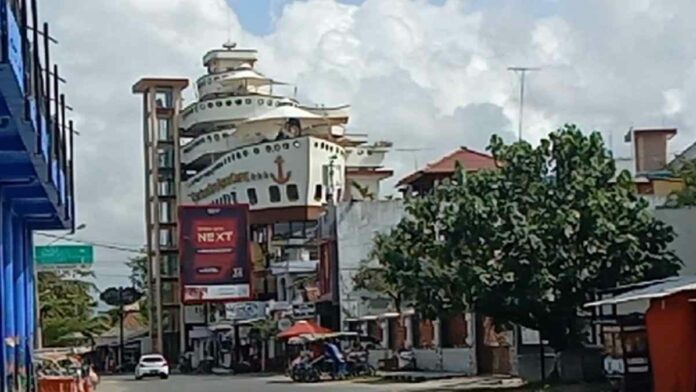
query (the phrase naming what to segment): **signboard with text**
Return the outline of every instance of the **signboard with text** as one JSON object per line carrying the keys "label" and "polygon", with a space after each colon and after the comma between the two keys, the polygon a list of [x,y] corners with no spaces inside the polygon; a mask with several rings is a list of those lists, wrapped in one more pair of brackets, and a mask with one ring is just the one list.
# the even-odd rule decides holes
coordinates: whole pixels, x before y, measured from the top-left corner
{"label": "signboard with text", "polygon": [[36,246],[34,249],[34,259],[37,271],[56,270],[63,270],[90,269],[94,262],[94,256],[93,247],[88,245],[48,245],[46,246]]}
{"label": "signboard with text", "polygon": [[251,281],[251,267],[248,242],[248,205],[222,205],[220,206],[180,206],[179,211],[181,275],[183,302],[189,304],[195,303],[246,300],[252,298]]}

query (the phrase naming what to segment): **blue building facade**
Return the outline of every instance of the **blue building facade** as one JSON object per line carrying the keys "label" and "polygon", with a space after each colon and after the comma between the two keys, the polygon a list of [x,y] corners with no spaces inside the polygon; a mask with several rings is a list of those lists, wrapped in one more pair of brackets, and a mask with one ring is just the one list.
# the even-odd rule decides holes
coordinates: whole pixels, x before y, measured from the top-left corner
{"label": "blue building facade", "polygon": [[36,230],[74,230],[73,134],[72,123],[66,120],[65,96],[60,91],[62,80],[58,72],[58,67],[50,62],[50,36],[48,23],[40,23],[36,0],[0,0],[0,34],[1,48],[0,71],[0,333],[2,337],[0,355],[0,392],[32,390],[31,352],[34,346],[36,323],[36,304],[34,284],[32,232]]}

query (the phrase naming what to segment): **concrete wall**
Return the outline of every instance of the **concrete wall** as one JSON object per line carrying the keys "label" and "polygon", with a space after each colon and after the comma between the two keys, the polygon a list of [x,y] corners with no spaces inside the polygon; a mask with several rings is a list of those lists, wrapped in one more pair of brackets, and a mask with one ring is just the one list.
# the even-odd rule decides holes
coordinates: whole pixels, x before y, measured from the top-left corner
{"label": "concrete wall", "polygon": [[416,361],[416,366],[419,370],[430,371],[450,372],[468,375],[476,375],[475,354],[475,350],[471,348],[442,348],[440,349],[415,349],[413,350]]}
{"label": "concrete wall", "polygon": [[378,309],[373,309],[361,298],[367,293],[359,293],[354,290],[353,277],[357,272],[363,260],[367,259],[368,254],[372,247],[372,241],[375,234],[381,232],[385,232],[397,224],[404,214],[403,202],[399,200],[391,200],[389,201],[365,201],[340,203],[337,212],[338,261],[339,269],[339,295],[341,306],[341,325],[346,318],[364,316]]}
{"label": "concrete wall", "polygon": [[657,218],[672,226],[677,234],[677,238],[672,243],[671,247],[682,260],[684,264],[680,274],[683,275],[691,275],[696,274],[696,208],[683,208],[679,209],[657,209],[653,212]]}

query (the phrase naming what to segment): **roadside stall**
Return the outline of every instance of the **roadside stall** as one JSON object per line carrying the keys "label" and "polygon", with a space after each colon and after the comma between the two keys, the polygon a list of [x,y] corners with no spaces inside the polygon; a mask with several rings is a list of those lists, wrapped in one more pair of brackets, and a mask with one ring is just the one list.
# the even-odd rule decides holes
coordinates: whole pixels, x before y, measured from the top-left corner
{"label": "roadside stall", "polygon": [[[655,281],[646,282],[623,289],[623,293],[586,304],[585,307],[610,308],[616,323],[602,328],[603,343],[607,352],[605,359],[605,370],[617,389],[625,391],[684,392],[696,392],[696,332],[696,275],[667,278]],[[637,303],[640,311],[635,313]],[[644,319],[644,327],[640,322]]]}
{"label": "roadside stall", "polygon": [[85,358],[92,350],[86,347],[77,347],[75,348],[60,348],[35,350],[34,355],[34,366],[37,377],[38,392],[89,392],[93,391],[99,381],[91,366]]}

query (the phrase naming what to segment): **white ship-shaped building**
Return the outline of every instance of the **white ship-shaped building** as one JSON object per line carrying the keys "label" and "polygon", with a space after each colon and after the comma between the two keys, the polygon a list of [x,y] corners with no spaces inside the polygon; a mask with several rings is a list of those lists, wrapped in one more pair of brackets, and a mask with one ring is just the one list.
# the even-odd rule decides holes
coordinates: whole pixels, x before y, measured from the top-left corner
{"label": "white ship-shaped building", "polygon": [[232,44],[222,49],[210,50],[202,59],[208,72],[196,81],[198,100],[182,109],[178,129],[183,143],[180,153],[182,167],[181,202],[191,204],[218,204],[249,203],[252,224],[268,224],[281,221],[316,219],[328,201],[356,200],[378,197],[380,181],[393,173],[382,168],[382,163],[391,144],[384,142],[366,146],[364,137],[347,135],[345,127],[349,119],[349,106],[331,107],[303,105],[293,98],[276,94],[282,84],[256,71],[257,50],[238,49]]}

